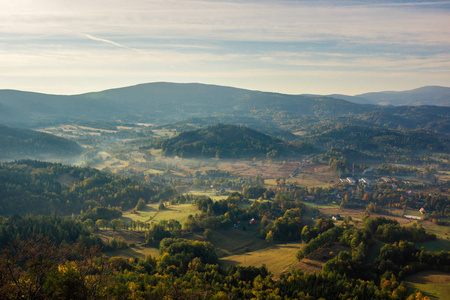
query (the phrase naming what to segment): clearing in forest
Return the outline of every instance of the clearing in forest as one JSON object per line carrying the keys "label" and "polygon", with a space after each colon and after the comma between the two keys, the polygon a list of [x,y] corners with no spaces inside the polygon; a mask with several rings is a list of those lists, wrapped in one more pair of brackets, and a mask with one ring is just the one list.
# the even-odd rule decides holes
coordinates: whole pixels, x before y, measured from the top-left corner
{"label": "clearing in forest", "polygon": [[[271,273],[277,278],[283,273],[289,271],[291,267],[295,266],[298,262],[296,255],[300,248],[301,243],[289,243],[285,244],[278,244],[267,246],[264,248],[253,251],[250,248],[250,252],[246,252],[239,254],[222,257],[221,262],[226,266],[234,265],[237,266],[251,266],[260,267],[264,264]],[[265,241],[261,240],[262,242],[266,243]]]}
{"label": "clearing in forest", "polygon": [[135,245],[126,249],[115,250],[106,252],[104,253],[109,257],[119,256],[125,258],[139,258],[141,259],[148,255],[158,257],[159,255],[158,249],[155,247],[151,247],[146,244],[145,237],[145,232],[143,231],[120,230],[116,231],[110,230],[102,230],[97,233],[97,235],[103,242],[107,243],[113,238],[120,239],[124,239],[128,245]]}
{"label": "clearing in forest", "polygon": [[410,276],[407,276],[405,279],[409,292],[411,293],[417,290],[419,290],[423,292],[425,296],[427,296],[431,299],[449,299],[447,298],[450,294],[450,274],[442,272],[436,271],[425,271],[423,272],[419,272]]}
{"label": "clearing in forest", "polygon": [[133,221],[150,222],[158,222],[162,220],[177,220],[182,225],[185,223],[189,215],[194,215],[200,212],[196,206],[192,204],[176,204],[168,205],[165,202],[166,208],[160,211],[158,210],[159,203],[154,203],[152,204],[147,204],[145,209],[135,212],[132,210],[123,213],[122,218],[124,221],[129,223],[132,219]]}

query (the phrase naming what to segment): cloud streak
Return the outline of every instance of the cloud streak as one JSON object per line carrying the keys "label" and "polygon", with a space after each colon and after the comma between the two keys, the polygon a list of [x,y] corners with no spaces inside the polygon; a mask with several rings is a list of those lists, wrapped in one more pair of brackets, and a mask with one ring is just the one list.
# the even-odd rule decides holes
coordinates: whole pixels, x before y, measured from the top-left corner
{"label": "cloud streak", "polygon": [[[162,74],[160,80],[172,80],[199,81],[217,79],[216,83],[255,88],[259,79],[263,88],[270,82],[277,82],[280,91],[292,92],[298,87],[297,93],[306,92],[298,81],[309,82],[307,75],[330,85],[332,77],[342,73],[348,80],[347,84],[336,78],[350,92],[355,89],[354,83],[363,78],[382,89],[389,74],[406,74],[404,80],[393,81],[389,87],[396,83],[405,88],[413,88],[412,84],[435,84],[448,85],[450,42],[450,1],[399,2],[395,1],[279,1],[272,0],[250,1],[155,0],[151,1],[135,0],[128,4],[118,0],[78,1],[56,0],[15,0],[0,5],[0,80],[13,73],[17,84],[10,86],[11,80],[1,81],[0,88],[12,88],[21,86],[20,74],[25,78],[41,71],[49,78],[53,73],[55,78],[77,78],[85,91],[86,83],[78,77],[83,73],[98,74],[113,74],[119,87],[122,73],[140,82],[158,79],[156,74]],[[441,79],[436,83],[436,74],[442,74]],[[280,77],[293,86],[278,81]]]}
{"label": "cloud streak", "polygon": [[[236,41],[288,42],[339,40],[356,43],[360,41],[375,43],[426,43],[449,44],[448,37],[450,31],[448,10],[434,9],[432,4],[428,3],[429,9],[414,8],[418,3],[379,3],[371,4],[339,5],[338,1],[329,2],[287,1],[235,2],[187,1],[133,1],[133,5],[125,5],[119,1],[106,2],[99,0],[96,4],[70,3],[69,9],[55,4],[50,11],[39,8],[32,11],[11,11],[2,15],[3,28],[7,28],[9,32],[25,33],[34,32],[38,33],[65,34],[75,28],[94,36],[112,36],[141,38],[178,39],[183,38],[201,40]],[[66,1],[46,0],[53,4]],[[103,3],[105,10],[98,9]]]}
{"label": "cloud streak", "polygon": [[98,41],[109,44],[122,48],[133,49],[128,47],[127,47],[119,43],[117,43],[113,41],[96,37],[93,36],[89,34],[81,33],[81,35],[91,40]]}

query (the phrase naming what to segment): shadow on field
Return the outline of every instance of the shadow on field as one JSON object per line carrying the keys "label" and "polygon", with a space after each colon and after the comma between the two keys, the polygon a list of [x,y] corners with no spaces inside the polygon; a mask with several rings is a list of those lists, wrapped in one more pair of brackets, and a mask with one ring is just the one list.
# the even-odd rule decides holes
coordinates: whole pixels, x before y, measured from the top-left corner
{"label": "shadow on field", "polygon": [[443,250],[450,251],[450,240],[442,239],[435,239],[435,240],[424,242],[419,243],[415,243],[416,248],[421,249],[419,248],[424,247],[425,250],[432,251],[441,251]]}

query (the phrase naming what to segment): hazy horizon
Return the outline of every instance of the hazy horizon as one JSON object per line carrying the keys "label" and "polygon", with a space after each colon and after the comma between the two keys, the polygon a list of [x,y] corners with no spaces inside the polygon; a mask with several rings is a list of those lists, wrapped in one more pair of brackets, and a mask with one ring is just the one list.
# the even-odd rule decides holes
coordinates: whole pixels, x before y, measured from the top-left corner
{"label": "hazy horizon", "polygon": [[32,90],[25,90],[6,88],[0,88],[0,90],[12,90],[22,92],[26,92],[44,94],[62,96],[72,96],[81,95],[89,93],[94,93],[117,89],[132,87],[141,85],[152,84],[164,83],[175,84],[195,84],[217,86],[227,87],[246,90],[252,91],[272,93],[277,93],[289,95],[325,95],[323,96],[332,95],[336,95],[357,96],[368,93],[394,92],[403,92],[422,88],[429,87],[450,88],[450,86],[442,86],[432,85],[416,87],[406,90],[391,90],[367,91],[356,94],[332,93],[323,94],[313,93],[300,93],[296,94],[290,93],[285,93],[274,91],[258,89],[251,89],[243,87],[237,86],[229,86],[218,84],[211,83],[193,82],[180,82],[158,81],[152,82],[145,82],[127,85],[128,86],[113,86],[108,88],[102,89],[98,89],[90,90],[78,93],[57,93],[43,92]]}
{"label": "hazy horizon", "polygon": [[450,1],[357,1],[299,1],[293,0],[235,1],[150,1],[138,0],[131,2],[116,1],[18,0],[0,3],[0,89],[12,89],[62,95],[78,94],[152,82],[193,82],[288,94],[339,94],[354,95],[368,92],[409,90],[425,86],[450,86]]}

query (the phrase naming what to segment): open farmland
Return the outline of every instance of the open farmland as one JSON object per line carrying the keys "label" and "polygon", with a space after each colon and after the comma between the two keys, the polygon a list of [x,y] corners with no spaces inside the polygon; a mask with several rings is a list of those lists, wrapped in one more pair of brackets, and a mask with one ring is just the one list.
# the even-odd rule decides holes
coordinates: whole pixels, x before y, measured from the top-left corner
{"label": "open farmland", "polygon": [[145,209],[135,212],[132,210],[126,212],[122,215],[122,219],[127,222],[131,220],[135,221],[148,222],[158,222],[162,220],[169,220],[173,219],[183,224],[187,219],[189,215],[194,215],[200,212],[195,205],[191,204],[181,204],[169,205],[165,204],[166,208],[160,211],[158,209],[159,203],[155,204],[147,204]]}
{"label": "open farmland", "polygon": [[[131,138],[127,139],[116,137],[144,129],[149,131],[148,126],[140,126],[143,124],[136,124],[136,128],[124,126],[115,126],[116,130],[97,128],[93,126],[65,125],[43,128],[43,131],[73,139],[85,147],[87,151],[93,153],[86,160],[89,166],[102,170],[106,170],[116,173],[127,173],[161,175],[168,171],[165,175],[176,178],[184,178],[197,171],[219,170],[231,173],[241,177],[254,178],[262,175],[266,180],[266,185],[275,186],[276,178],[285,178],[288,184],[292,183],[301,186],[308,186],[327,187],[338,181],[337,175],[326,165],[318,165],[310,163],[300,163],[310,157],[304,156],[293,159],[241,159],[237,160],[227,159],[198,159],[192,158],[188,159],[177,157],[165,157],[160,149],[151,149],[141,150],[129,143],[136,139]],[[152,129],[153,137],[166,138],[172,137],[178,133],[175,129]]]}
{"label": "open farmland", "polygon": [[221,260],[225,266],[233,265],[240,266],[251,266],[260,267],[265,264],[269,271],[273,273],[277,278],[281,274],[287,272],[292,267],[296,266],[298,262],[296,255],[302,243],[288,243],[286,244],[279,244],[268,246],[264,248],[255,250],[254,251],[250,249],[250,252],[223,257]]}
{"label": "open farmland", "polygon": [[[440,251],[444,250],[446,251],[450,251],[450,241],[447,237],[446,239],[441,238],[437,238],[437,239],[425,242],[417,243],[416,242],[416,247],[419,248],[423,247],[425,250],[432,251]],[[431,232],[430,230],[427,231]]]}
{"label": "open farmland", "polygon": [[145,244],[145,231],[122,231],[104,230],[100,230],[97,234],[102,241],[106,243],[112,238],[119,239],[124,239],[128,245],[134,244],[134,246],[127,249],[123,249],[106,252],[109,257],[118,256],[128,258],[143,258],[148,255],[150,255],[154,257],[158,257],[159,255],[158,249]]}
{"label": "open farmland", "polygon": [[203,190],[190,190],[190,191],[185,194],[187,194],[197,196],[202,196],[211,198],[214,201],[218,201],[224,199],[225,199],[229,196],[225,195],[216,195],[218,194],[214,191],[210,190],[201,191]]}
{"label": "open farmland", "polygon": [[166,208],[158,213],[151,221],[158,222],[162,220],[172,220],[170,219],[177,220],[181,224],[185,223],[189,215],[195,215],[196,213],[200,213],[200,212],[196,206],[192,204],[175,204],[177,205],[172,205],[166,206]]}
{"label": "open farmland", "polygon": [[254,231],[251,227],[244,231],[244,230],[234,228],[226,230],[220,230],[214,231],[210,240],[213,244],[216,249],[218,255],[223,258],[232,255],[240,254],[244,254],[246,250],[253,251],[264,248],[268,246],[266,242],[262,239],[258,239],[256,235],[256,231],[259,227],[258,225]]}
{"label": "open farmland", "polygon": [[413,292],[418,289],[431,299],[443,299],[441,300],[449,299],[450,291],[450,274],[442,272],[436,271],[426,271],[424,272],[420,272],[407,277],[405,279],[409,292]]}
{"label": "open farmland", "polygon": [[300,170],[297,175],[290,177],[299,166],[299,162],[303,159],[288,161],[282,160],[269,160],[247,161],[243,160],[239,161],[219,161],[218,165],[218,169],[235,173],[240,176],[245,177],[255,177],[262,174],[266,180],[266,184],[270,186],[276,186],[275,178],[286,178],[286,184],[295,183],[301,186],[315,186],[326,187],[338,181],[338,178],[334,172],[333,173],[329,167],[330,166],[310,164],[305,164],[298,169]]}
{"label": "open farmland", "polygon": [[258,267],[265,265],[272,274],[277,278],[282,274],[286,273],[292,268],[299,268],[308,273],[320,273],[325,262],[339,254],[340,251],[347,250],[347,248],[336,244],[330,247],[322,248],[300,261],[297,260],[296,255],[301,248],[303,243],[286,243],[282,244],[269,245],[267,243],[263,248],[242,253],[223,257],[221,260],[226,266],[230,265],[243,266],[254,266]]}

